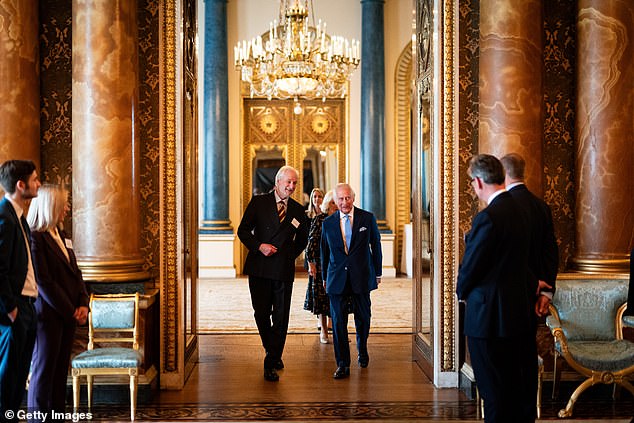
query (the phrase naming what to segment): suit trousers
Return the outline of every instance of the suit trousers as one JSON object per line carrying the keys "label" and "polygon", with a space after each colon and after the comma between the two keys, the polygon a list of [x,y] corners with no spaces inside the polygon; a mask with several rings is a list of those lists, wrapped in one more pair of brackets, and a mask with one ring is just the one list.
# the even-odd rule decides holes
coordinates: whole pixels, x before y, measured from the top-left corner
{"label": "suit trousers", "polygon": [[353,293],[348,280],[342,294],[329,294],[331,311],[331,317],[333,325],[333,341],[337,366],[342,367],[350,367],[350,348],[348,340],[348,319],[349,307],[348,298],[352,301],[355,324],[357,349],[359,358],[368,359],[367,341],[369,336],[371,316],[371,301],[369,292]]}
{"label": "suit trousers", "polygon": [[[20,296],[17,302],[18,314],[14,322],[9,326],[0,324],[0,421],[18,421],[17,414],[23,400],[26,387],[26,382],[29,373],[36,332],[36,319],[32,299]],[[14,413],[14,419],[9,419],[5,413],[10,410]]]}
{"label": "suit trousers", "polygon": [[[516,337],[500,338],[482,338],[468,337],[468,345],[477,386],[484,403],[484,417],[486,423],[527,422],[535,422],[536,383],[530,379],[536,378],[537,358],[535,351],[536,347],[527,352],[531,343],[535,346],[535,340],[530,336],[525,335]],[[529,355],[532,359],[530,364],[526,359]],[[531,371],[534,365],[536,374]],[[528,403],[532,408],[528,409]]]}
{"label": "suit trousers", "polygon": [[293,281],[281,281],[249,276],[249,286],[254,316],[261,340],[266,353],[264,361],[264,369],[272,369],[281,358],[285,344],[288,328],[293,285]]}
{"label": "suit trousers", "polygon": [[36,411],[47,412],[48,417],[52,415],[51,411],[60,412],[65,412],[66,385],[71,353],[76,329],[76,325],[73,321],[65,322],[60,316],[53,313],[48,313],[47,317],[38,319],[36,340],[32,363],[32,373],[28,393],[28,405],[29,411]]}

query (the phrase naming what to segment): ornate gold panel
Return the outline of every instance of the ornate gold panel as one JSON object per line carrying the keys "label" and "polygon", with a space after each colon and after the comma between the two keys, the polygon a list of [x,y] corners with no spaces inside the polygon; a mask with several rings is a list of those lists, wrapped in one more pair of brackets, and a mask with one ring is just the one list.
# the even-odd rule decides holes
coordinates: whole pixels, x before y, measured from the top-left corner
{"label": "ornate gold panel", "polygon": [[[333,186],[320,186],[327,181],[341,182],[345,179],[346,141],[347,136],[345,114],[347,105],[345,99],[309,100],[301,100],[302,114],[293,114],[294,100],[275,100],[243,98],[243,130],[244,136],[242,148],[243,154],[243,209],[254,193],[254,173],[259,163],[267,162],[276,169],[284,163],[300,170],[300,181],[293,197],[301,203],[305,202],[302,196],[304,185],[302,174],[305,164],[313,170],[313,185],[328,190]],[[323,177],[326,172],[331,178]]]}

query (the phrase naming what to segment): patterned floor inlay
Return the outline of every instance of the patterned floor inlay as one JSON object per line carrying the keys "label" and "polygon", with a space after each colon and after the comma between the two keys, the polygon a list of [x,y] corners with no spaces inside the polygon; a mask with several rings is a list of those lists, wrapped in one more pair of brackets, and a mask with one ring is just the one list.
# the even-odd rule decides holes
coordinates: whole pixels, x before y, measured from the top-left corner
{"label": "patterned floor inlay", "polygon": [[[437,421],[476,421],[476,408],[473,401],[421,401],[417,402],[328,403],[270,403],[264,404],[242,403],[212,404],[143,405],[137,409],[136,421],[178,422],[183,421],[228,422],[258,421],[263,422],[286,421],[328,421],[332,420],[363,421],[406,421],[410,420]],[[612,402],[608,401],[591,401],[576,404],[574,420],[565,420],[568,422],[580,420],[585,421],[631,421],[634,400]],[[129,408],[99,406],[92,409],[92,421],[129,421]],[[563,404],[554,402],[548,402],[543,405],[541,421],[558,421],[556,414]]]}
{"label": "patterned floor inlay", "polygon": [[[139,406],[136,415],[136,421],[281,421],[332,420],[386,420],[391,421],[417,419],[435,419],[452,420],[475,419],[476,409],[473,403],[468,401],[446,402],[421,401],[417,402],[328,403],[284,403],[262,404],[183,404],[176,407],[167,405],[149,406]],[[124,420],[129,418],[129,408],[98,407],[93,409],[93,420],[100,421]]]}

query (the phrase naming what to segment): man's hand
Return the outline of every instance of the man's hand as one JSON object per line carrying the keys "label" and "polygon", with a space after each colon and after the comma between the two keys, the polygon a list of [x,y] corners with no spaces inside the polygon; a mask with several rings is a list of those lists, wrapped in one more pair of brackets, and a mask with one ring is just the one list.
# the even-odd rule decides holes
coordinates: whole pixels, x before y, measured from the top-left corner
{"label": "man's hand", "polygon": [[539,295],[535,305],[535,312],[537,316],[542,317],[546,316],[549,312],[549,310],[550,298],[545,295]]}
{"label": "man's hand", "polygon": [[309,276],[314,277],[312,278],[316,277],[317,271],[316,267],[316,263],[312,262],[308,262],[308,272]]}
{"label": "man's hand", "polygon": [[18,308],[16,306],[12,311],[8,313],[8,317],[10,318],[11,322],[14,322],[17,317],[18,312]]}
{"label": "man's hand", "polygon": [[81,325],[85,324],[87,319],[88,313],[88,307],[84,306],[79,306],[81,307],[77,307],[73,315],[73,316],[79,325]]}
{"label": "man's hand", "polygon": [[539,296],[542,290],[546,288],[548,289],[552,289],[552,286],[542,280],[539,280],[538,282],[538,286],[536,294],[537,295]]}
{"label": "man's hand", "polygon": [[273,245],[272,244],[262,243],[259,247],[259,251],[265,256],[270,256],[276,253],[277,252],[277,248]]}
{"label": "man's hand", "polygon": [[382,281],[381,277],[377,277],[376,279],[377,285],[380,285],[381,283],[381,279]]}

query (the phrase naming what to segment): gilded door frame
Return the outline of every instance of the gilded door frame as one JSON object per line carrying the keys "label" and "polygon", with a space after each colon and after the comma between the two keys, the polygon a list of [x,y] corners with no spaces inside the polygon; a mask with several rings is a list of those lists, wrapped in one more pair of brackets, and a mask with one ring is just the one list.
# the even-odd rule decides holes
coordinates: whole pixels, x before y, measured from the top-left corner
{"label": "gilded door frame", "polygon": [[[430,210],[431,252],[430,276],[432,287],[432,329],[431,338],[428,343],[421,334],[415,333],[413,344],[414,357],[423,363],[423,368],[437,387],[456,387],[459,383],[458,355],[457,304],[455,297],[455,284],[459,260],[458,237],[458,160],[459,156],[457,123],[457,81],[458,59],[456,55],[457,47],[458,0],[414,0],[416,13],[415,37],[416,47],[414,51],[416,67],[415,80],[415,125],[420,125],[421,117],[420,103],[426,91],[431,90],[432,114],[431,118],[430,137],[432,156]],[[412,156],[415,185],[413,195],[414,272],[415,298],[419,298],[422,269],[422,228],[419,222],[423,207],[420,200],[420,161]],[[418,135],[415,141],[419,152],[422,145],[422,138]]]}
{"label": "gilded door frame", "polygon": [[[160,259],[159,274],[160,298],[160,329],[159,362],[160,384],[161,389],[182,389],[189,372],[193,367],[187,363],[196,358],[198,344],[194,341],[188,343],[186,335],[186,315],[185,274],[186,270],[185,245],[188,238],[184,232],[184,226],[180,223],[186,217],[183,200],[186,196],[182,164],[187,154],[192,154],[193,163],[197,161],[197,136],[193,134],[193,150],[184,151],[183,122],[184,93],[183,76],[184,57],[185,51],[180,34],[183,30],[183,12],[190,9],[183,7],[184,2],[193,0],[160,0],[159,13],[159,34],[160,52],[159,77],[160,161],[159,180],[160,202],[159,206],[160,222]],[[197,237],[197,210],[193,210],[195,220],[190,237]],[[190,200],[196,202],[197,188],[192,189]],[[192,269],[197,272],[197,255],[193,258]],[[190,250],[191,254],[196,254],[195,250]],[[192,170],[197,178],[196,170]]]}

